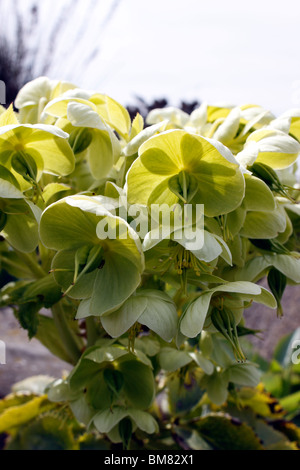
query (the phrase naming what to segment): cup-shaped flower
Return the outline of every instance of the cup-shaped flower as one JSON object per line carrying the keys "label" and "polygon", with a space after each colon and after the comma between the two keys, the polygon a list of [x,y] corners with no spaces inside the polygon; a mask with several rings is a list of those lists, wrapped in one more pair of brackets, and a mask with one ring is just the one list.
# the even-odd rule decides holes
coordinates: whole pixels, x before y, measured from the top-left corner
{"label": "cup-shaped flower", "polygon": [[300,141],[300,111],[300,108],[290,109],[277,118],[273,120],[270,124],[271,127],[291,135],[294,138]]}
{"label": "cup-shaped flower", "polygon": [[59,176],[65,176],[70,174],[75,168],[75,158],[72,150],[67,140],[69,135],[58,128],[54,126],[40,124],[34,125],[28,125],[14,124],[0,127],[0,164],[4,166],[13,173],[23,190],[33,185],[33,183],[38,182],[43,172]]}
{"label": "cup-shaped flower", "polygon": [[[151,362],[140,352],[137,353],[139,357],[129,352],[124,346],[113,345],[109,347],[93,347],[86,351],[75,368],[70,375],[68,379],[72,391],[82,391],[88,386],[88,394],[92,400],[92,404],[97,410],[111,407],[111,399],[119,399],[118,394],[124,395],[124,400],[130,405],[140,409],[146,409],[151,405],[154,395],[154,380],[152,371]],[[112,382],[107,375],[103,376],[104,372],[107,368],[113,371],[117,371],[122,374],[123,380],[121,386],[112,390]],[[103,394],[108,403],[105,403],[101,394],[95,393],[95,387],[104,387],[108,392]],[[136,390],[140,386],[140,393]],[[115,396],[111,397],[113,391]]]}
{"label": "cup-shaped flower", "polygon": [[93,315],[98,316],[109,313],[122,305],[138,287],[144,267],[144,257],[139,238],[132,228],[122,219],[113,215],[105,209],[97,197],[79,196],[72,196],[64,199],[48,207],[44,212],[41,219],[40,230],[41,239],[45,246],[58,251],[53,261],[53,269],[56,281],[70,297],[80,299],[91,298],[90,308]]}
{"label": "cup-shaped flower", "polygon": [[167,204],[172,205],[180,201],[185,203],[204,204],[205,215],[212,217],[230,212],[240,205],[244,196],[244,179],[238,164],[229,150],[218,142],[180,130],[170,130],[151,138],[139,148],[139,158],[134,162],[127,175],[128,193],[129,203],[141,203],[150,206],[154,204]]}
{"label": "cup-shaped flower", "polygon": [[[239,106],[241,113],[241,120],[242,124],[246,124],[251,121],[256,120],[255,124],[250,127],[259,127],[267,125],[274,119],[274,115],[269,111],[265,109],[258,105],[249,104]],[[220,123],[226,119],[230,114],[235,107],[232,105],[219,106],[217,105],[208,105],[207,108],[207,121],[210,123]]]}
{"label": "cup-shaped flower", "polygon": [[63,94],[67,91],[76,88],[73,84],[63,81],[51,80],[46,77],[39,77],[27,83],[19,92],[15,101],[15,105],[19,112],[20,122],[34,124],[40,122],[53,124],[52,122],[48,122],[49,118],[48,119],[43,116],[43,111],[48,102]]}
{"label": "cup-shaped flower", "polygon": [[70,102],[67,109],[67,117],[73,127],[70,137],[70,141],[75,155],[82,154],[87,159],[92,176],[97,180],[107,177],[109,173],[120,156],[121,148],[119,141],[113,131],[104,121],[95,110],[88,105],[82,103]]}
{"label": "cup-shaped flower", "polygon": [[258,106],[251,106],[249,107],[243,106],[233,108],[225,119],[221,118],[216,120],[211,126],[208,135],[226,145],[235,155],[242,150],[247,138],[254,129],[258,129],[269,123],[273,116],[266,110]]}
{"label": "cup-shaped flower", "polygon": [[[87,349],[65,382],[59,381],[53,384],[48,391],[50,400],[57,402],[69,401],[72,410],[78,421],[88,424],[94,419],[97,428],[101,428],[101,432],[107,433],[125,417],[129,415],[139,428],[139,416],[146,418],[142,412],[151,406],[155,392],[155,383],[153,375],[151,361],[140,351],[130,354],[125,347],[114,344],[110,341],[102,346],[97,346]],[[107,417],[112,419],[105,426],[102,419],[107,410]],[[118,420],[120,408],[123,412]],[[155,422],[149,415],[148,421]],[[106,427],[110,422],[112,426]]]}
{"label": "cup-shaped flower", "polygon": [[48,104],[45,109],[45,113],[56,118],[67,118],[68,114],[68,107],[69,103],[74,102],[80,103],[91,107],[102,119],[106,124],[117,132],[120,138],[128,141],[130,137],[131,121],[128,111],[121,105],[107,95],[96,94],[83,90],[78,89],[67,92],[59,98],[55,99]]}
{"label": "cup-shaped flower", "polygon": [[232,266],[232,256],[228,246],[221,237],[204,229],[204,220],[198,217],[193,222],[190,218],[191,223],[183,226],[179,228],[177,224],[172,227],[165,227],[161,224],[149,232],[145,237],[143,243],[143,248],[146,258],[146,270],[154,274],[164,275],[167,271],[179,274],[184,292],[187,292],[187,286],[189,275],[195,275],[200,282],[202,276],[212,272],[220,256],[227,263]]}
{"label": "cup-shaped flower", "polygon": [[300,150],[300,145],[298,141],[280,130],[274,129],[267,127],[256,131],[250,134],[242,151],[237,156],[237,160],[245,167],[250,167],[255,163],[261,163],[275,170],[279,170],[287,168],[297,161]]}
{"label": "cup-shaped flower", "polygon": [[284,209],[279,205],[274,197],[272,192],[266,183],[253,175],[245,174],[246,190],[242,205],[226,217],[226,232],[231,239],[238,234],[248,238],[261,239],[268,239],[277,237],[281,233],[285,231],[287,224],[287,218]]}
{"label": "cup-shaped flower", "polygon": [[[224,336],[227,334],[226,338],[232,340],[231,345],[236,345],[237,356],[241,361],[242,355],[236,342],[237,338],[235,327],[240,323],[246,304],[252,301],[266,305],[274,309],[277,305],[276,301],[272,294],[267,290],[250,282],[242,281],[238,282],[231,282],[222,284],[212,289],[205,291],[193,302],[189,305],[180,319],[180,331],[183,335],[191,338],[195,337],[205,328],[211,328],[209,330],[222,332]],[[231,333],[234,339],[230,338]],[[224,331],[220,331],[222,327]]]}
{"label": "cup-shaped flower", "polygon": [[[167,294],[161,291],[157,290],[140,289],[134,294],[117,310],[107,315],[101,316],[101,322],[103,327],[112,338],[119,338],[137,323],[144,325],[156,333],[168,343],[176,336],[178,318],[175,304]],[[77,319],[87,318],[92,315],[90,307],[90,299],[82,301],[78,309],[77,315]]]}

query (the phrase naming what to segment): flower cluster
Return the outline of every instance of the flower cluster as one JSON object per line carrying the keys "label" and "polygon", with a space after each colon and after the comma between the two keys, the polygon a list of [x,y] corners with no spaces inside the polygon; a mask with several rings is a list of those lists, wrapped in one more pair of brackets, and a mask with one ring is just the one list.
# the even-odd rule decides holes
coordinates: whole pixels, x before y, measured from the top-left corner
{"label": "flower cluster", "polygon": [[[0,257],[2,267],[18,280],[2,288],[1,305],[14,305],[21,324],[55,354],[77,366],[66,381],[55,382],[49,390],[49,399],[69,402],[77,419],[108,435],[116,443],[139,428],[148,433],[157,432],[157,423],[146,410],[160,406],[155,395],[163,389],[169,402],[165,413],[176,410],[182,384],[193,389],[186,410],[193,409],[203,399],[220,406],[239,385],[253,386],[259,382],[259,374],[255,364],[248,362],[243,347],[243,336],[256,333],[245,328],[243,312],[255,301],[283,313],[280,302],[286,283],[300,283],[299,239],[299,186],[297,182],[297,161],[300,150],[300,110],[292,110],[277,118],[259,106],[222,107],[203,104],[190,115],[176,108],[155,109],[145,120],[138,114],[132,122],[126,109],[107,95],[79,89],[68,83],[51,81],[43,77],[25,85],[16,99],[17,113],[12,107],[0,110],[0,227],[2,239]],[[175,219],[190,206],[191,218],[182,217],[180,227]],[[157,222],[144,234],[140,227],[151,220]],[[268,274],[269,290],[256,283]],[[40,310],[45,307],[52,309],[52,317],[46,316]],[[169,209],[168,223],[158,208]]]}

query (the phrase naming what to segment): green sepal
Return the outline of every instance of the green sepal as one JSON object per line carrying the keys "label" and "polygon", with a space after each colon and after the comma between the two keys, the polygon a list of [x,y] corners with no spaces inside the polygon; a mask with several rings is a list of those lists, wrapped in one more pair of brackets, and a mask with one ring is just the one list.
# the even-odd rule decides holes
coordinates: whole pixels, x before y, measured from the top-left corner
{"label": "green sepal", "polygon": [[283,312],[281,302],[287,283],[287,277],[282,273],[276,269],[277,268],[272,267],[269,272],[268,275],[268,284],[277,302],[278,307],[277,308],[277,314],[278,318],[283,316]]}
{"label": "green sepal", "polygon": [[72,132],[71,133],[69,139],[69,143],[75,155],[77,155],[83,152],[88,148],[92,141],[93,136],[92,135],[92,131],[86,128],[81,128],[83,129],[77,129]]}

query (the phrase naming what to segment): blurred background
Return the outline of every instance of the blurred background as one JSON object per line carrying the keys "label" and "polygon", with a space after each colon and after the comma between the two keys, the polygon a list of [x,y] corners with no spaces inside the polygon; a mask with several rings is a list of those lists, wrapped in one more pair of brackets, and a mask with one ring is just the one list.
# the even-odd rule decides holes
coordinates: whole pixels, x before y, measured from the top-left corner
{"label": "blurred background", "polygon": [[300,4],[295,0],[253,0],[247,3],[236,0],[184,0],[84,0],[0,0],[0,78],[8,84],[7,102],[11,102],[20,86],[30,79],[43,75],[72,82],[79,86],[108,94],[126,105],[135,105],[138,96],[149,102],[164,98],[175,106],[181,102],[206,101],[210,103],[259,104],[278,114],[289,108],[300,106],[299,28]]}

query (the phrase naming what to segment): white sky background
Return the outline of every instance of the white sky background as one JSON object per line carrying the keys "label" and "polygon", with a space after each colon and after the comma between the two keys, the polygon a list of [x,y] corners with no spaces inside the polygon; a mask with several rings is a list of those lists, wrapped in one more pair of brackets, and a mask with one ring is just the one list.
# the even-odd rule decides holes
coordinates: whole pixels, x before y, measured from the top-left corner
{"label": "white sky background", "polygon": [[[96,90],[110,95],[124,104],[134,103],[134,96],[138,95],[149,101],[155,98],[168,97],[171,104],[176,105],[182,100],[193,100],[239,104],[251,103],[260,104],[278,114],[292,107],[300,107],[300,2],[296,0],[254,0],[243,2],[239,0],[68,0],[0,0],[0,29],[10,35],[11,41],[15,41],[15,12],[19,11],[24,19],[28,46],[34,59],[34,77],[44,73],[51,77],[72,81],[82,87]],[[40,10],[37,28],[30,25],[28,11],[36,3]]]}

